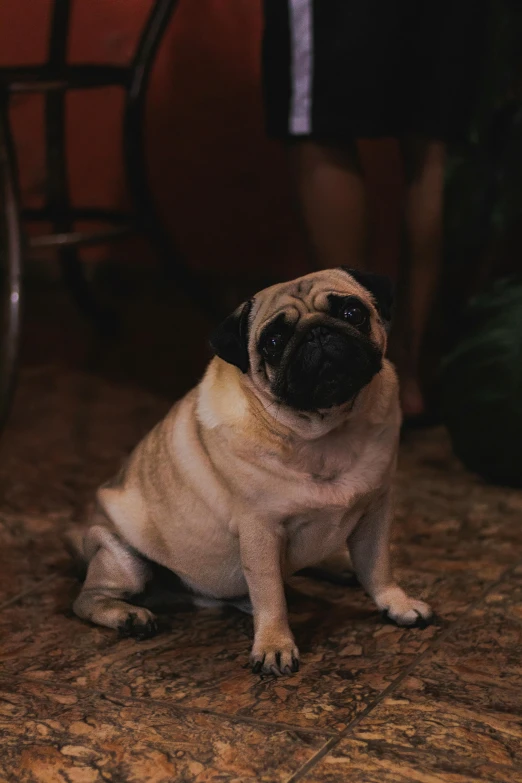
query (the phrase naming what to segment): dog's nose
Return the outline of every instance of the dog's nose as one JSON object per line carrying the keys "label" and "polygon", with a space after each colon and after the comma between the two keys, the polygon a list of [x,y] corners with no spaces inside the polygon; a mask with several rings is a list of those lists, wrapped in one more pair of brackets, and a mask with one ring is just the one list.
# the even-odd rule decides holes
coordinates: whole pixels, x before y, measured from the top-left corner
{"label": "dog's nose", "polygon": [[322,343],[330,334],[330,330],[324,326],[316,326],[309,330],[306,336],[306,341],[310,342],[313,341],[317,341]]}

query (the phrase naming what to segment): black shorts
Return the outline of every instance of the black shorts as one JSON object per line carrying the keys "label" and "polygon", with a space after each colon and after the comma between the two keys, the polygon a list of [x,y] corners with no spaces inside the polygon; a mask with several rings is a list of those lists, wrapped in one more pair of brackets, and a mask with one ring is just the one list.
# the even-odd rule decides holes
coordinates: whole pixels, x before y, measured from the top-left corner
{"label": "black shorts", "polygon": [[334,141],[351,138],[398,137],[411,133],[451,142],[466,139],[475,104],[485,56],[490,8],[487,0],[264,0],[263,81],[268,135],[281,138],[304,137]]}

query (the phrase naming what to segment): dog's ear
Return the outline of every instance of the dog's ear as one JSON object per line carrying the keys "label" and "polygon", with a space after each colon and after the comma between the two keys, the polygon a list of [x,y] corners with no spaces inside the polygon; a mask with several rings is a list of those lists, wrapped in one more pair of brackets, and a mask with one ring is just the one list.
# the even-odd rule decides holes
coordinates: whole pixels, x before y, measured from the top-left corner
{"label": "dog's ear", "polygon": [[215,354],[225,361],[237,367],[244,373],[248,372],[250,364],[248,350],[249,328],[249,319],[253,304],[253,300],[249,300],[223,321],[212,333],[210,339],[210,345]]}
{"label": "dog's ear", "polygon": [[386,324],[390,323],[392,319],[392,315],[394,298],[394,287],[393,283],[389,277],[349,268],[344,266],[340,268],[352,277],[372,294],[376,307],[381,317]]}

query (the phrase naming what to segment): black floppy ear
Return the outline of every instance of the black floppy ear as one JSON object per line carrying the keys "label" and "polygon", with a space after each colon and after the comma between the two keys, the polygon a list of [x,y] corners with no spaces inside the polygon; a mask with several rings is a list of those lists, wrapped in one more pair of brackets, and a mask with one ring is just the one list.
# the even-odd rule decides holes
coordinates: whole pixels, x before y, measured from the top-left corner
{"label": "black floppy ear", "polygon": [[392,318],[392,313],[394,298],[394,285],[389,277],[349,268],[343,266],[342,269],[352,277],[361,285],[367,289],[373,296],[377,310],[385,322],[390,323]]}
{"label": "black floppy ear", "polygon": [[223,321],[212,333],[210,339],[210,344],[215,354],[225,361],[237,367],[244,373],[248,371],[250,364],[248,350],[249,328],[249,318],[253,304],[253,300],[249,300]]}

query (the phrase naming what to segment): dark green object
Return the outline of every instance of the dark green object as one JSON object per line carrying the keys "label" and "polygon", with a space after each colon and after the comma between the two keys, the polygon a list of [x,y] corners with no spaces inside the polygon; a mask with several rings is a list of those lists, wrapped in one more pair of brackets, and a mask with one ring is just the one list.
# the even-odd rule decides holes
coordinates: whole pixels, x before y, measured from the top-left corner
{"label": "dark green object", "polygon": [[489,291],[478,296],[470,303],[464,316],[464,328],[456,346],[442,363],[441,371],[442,417],[449,431],[455,453],[466,467],[490,482],[522,488],[522,280],[504,279],[496,282]]}

